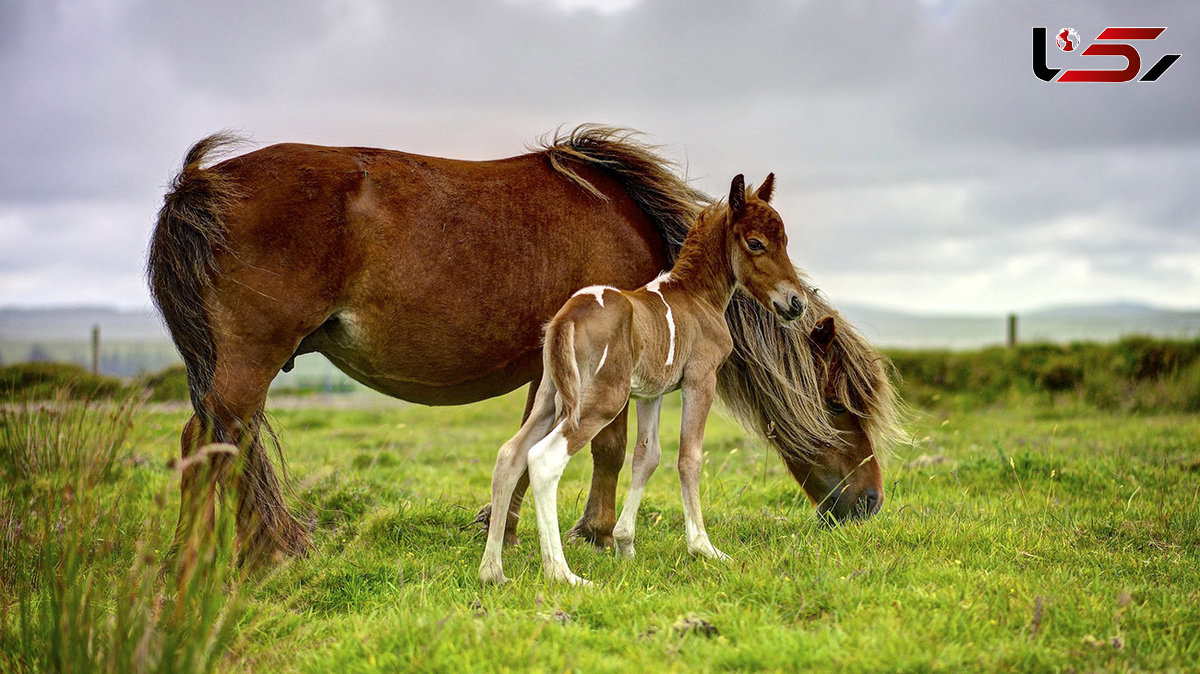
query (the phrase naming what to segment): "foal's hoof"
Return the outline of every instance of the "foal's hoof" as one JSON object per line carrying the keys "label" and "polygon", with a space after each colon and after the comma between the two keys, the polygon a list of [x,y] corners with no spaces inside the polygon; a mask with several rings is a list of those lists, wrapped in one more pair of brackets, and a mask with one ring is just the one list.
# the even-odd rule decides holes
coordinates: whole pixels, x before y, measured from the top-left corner
{"label": "foal's hoof", "polygon": [[719,561],[731,561],[732,557],[718,549],[710,543],[705,542],[688,550],[692,555],[701,555],[707,558]]}
{"label": "foal's hoof", "polygon": [[552,579],[557,582],[562,582],[571,586],[582,587],[594,585],[591,581],[585,579],[570,572],[568,572],[564,575],[556,577]]}
{"label": "foal's hoof", "polygon": [[510,580],[504,576],[502,569],[499,565],[489,564],[484,564],[480,566],[479,574],[479,578],[482,584],[486,585],[490,584],[494,584],[498,585],[506,583]]}
{"label": "foal's hoof", "polygon": [[[481,507],[472,521],[471,525],[479,525],[486,536],[490,525],[491,507],[490,503]],[[518,546],[519,540],[515,533],[506,527],[503,543],[507,547]]]}
{"label": "foal's hoof", "polygon": [[614,545],[617,555],[622,557],[631,558],[635,556],[634,540],[631,538],[627,539],[623,539],[619,537],[614,537]]}

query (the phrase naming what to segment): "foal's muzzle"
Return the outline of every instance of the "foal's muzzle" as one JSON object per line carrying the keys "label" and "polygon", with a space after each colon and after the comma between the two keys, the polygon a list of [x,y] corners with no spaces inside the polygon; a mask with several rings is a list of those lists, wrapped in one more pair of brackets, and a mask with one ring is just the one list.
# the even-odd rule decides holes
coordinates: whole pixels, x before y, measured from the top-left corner
{"label": "foal's muzzle", "polygon": [[786,322],[790,322],[802,317],[805,313],[808,305],[802,300],[798,294],[791,294],[789,302],[787,306],[782,305],[779,301],[773,301],[773,308],[782,321]]}

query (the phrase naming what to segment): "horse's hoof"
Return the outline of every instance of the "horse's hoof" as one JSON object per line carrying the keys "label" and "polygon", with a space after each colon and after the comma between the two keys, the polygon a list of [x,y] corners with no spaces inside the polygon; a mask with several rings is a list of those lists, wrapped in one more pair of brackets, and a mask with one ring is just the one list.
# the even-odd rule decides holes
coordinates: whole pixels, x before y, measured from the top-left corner
{"label": "horse's hoof", "polygon": [[[489,503],[481,507],[472,521],[471,525],[479,525],[486,535],[490,526],[491,505]],[[506,528],[504,539],[504,543],[505,547],[512,547],[519,544],[519,539],[514,532],[510,531]]]}
{"label": "horse's hoof", "polygon": [[571,586],[581,587],[592,586],[592,582],[576,575],[572,573],[568,573],[566,576],[560,579],[561,580]]}
{"label": "horse's hoof", "polygon": [[573,586],[587,586],[593,583],[576,575],[564,566],[557,569],[551,568],[546,571],[547,578],[552,582],[561,582]]}
{"label": "horse's hoof", "polygon": [[606,533],[596,529],[581,519],[577,524],[568,531],[568,536],[572,538],[586,541],[598,548],[604,549],[614,546],[614,540],[610,528]]}

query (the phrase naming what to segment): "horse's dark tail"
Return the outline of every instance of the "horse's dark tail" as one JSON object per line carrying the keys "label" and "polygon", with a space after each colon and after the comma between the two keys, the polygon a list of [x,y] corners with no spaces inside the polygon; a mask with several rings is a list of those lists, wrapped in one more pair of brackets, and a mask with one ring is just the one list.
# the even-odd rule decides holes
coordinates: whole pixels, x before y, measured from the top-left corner
{"label": "horse's dark tail", "polygon": [[205,306],[205,294],[218,270],[214,252],[225,244],[225,231],[221,217],[237,196],[234,185],[220,172],[205,169],[202,165],[211,154],[239,142],[239,138],[227,133],[218,133],[198,141],[187,152],[183,167],[173,180],[160,211],[150,244],[147,273],[151,293],[185,365],[191,402],[197,414],[210,427],[203,402],[212,384],[216,361],[216,349]]}
{"label": "horse's dark tail", "polygon": [[[824,411],[824,399],[807,337],[817,317],[837,313],[824,298],[812,291],[806,317],[789,326],[781,325],[765,308],[743,293],[737,293],[725,314],[736,346],[718,375],[718,395],[744,428],[765,438],[783,456],[804,460],[812,457],[839,437]],[[673,262],[691,225],[712,198],[693,188],[677,175],[678,166],[660,155],[657,150],[636,140],[637,133],[631,130],[587,124],[543,142],[541,148],[554,169],[601,199],[604,195],[571,168],[574,161],[609,170],[654,223],[667,246],[668,258]],[[901,437],[901,406],[890,379],[890,362],[846,323],[840,320],[837,339],[847,365],[846,396],[850,408],[864,419],[864,427],[879,451]]]}
{"label": "horse's dark tail", "polygon": [[[240,449],[237,522],[243,561],[265,559],[275,550],[302,555],[308,543],[307,531],[285,508],[280,484],[265,444],[274,443],[281,467],[285,465],[276,438],[261,408],[248,419],[235,420],[240,426],[228,429],[215,415],[210,398],[217,362],[217,350],[205,300],[220,272],[216,254],[227,244],[224,215],[239,197],[237,187],[224,172],[203,166],[216,154],[243,141],[230,133],[218,133],[198,141],[187,153],[181,170],[171,183],[151,239],[147,269],[149,288],[186,368],[190,400],[202,432],[196,443],[225,442],[236,444]],[[185,454],[196,447],[184,447]]]}

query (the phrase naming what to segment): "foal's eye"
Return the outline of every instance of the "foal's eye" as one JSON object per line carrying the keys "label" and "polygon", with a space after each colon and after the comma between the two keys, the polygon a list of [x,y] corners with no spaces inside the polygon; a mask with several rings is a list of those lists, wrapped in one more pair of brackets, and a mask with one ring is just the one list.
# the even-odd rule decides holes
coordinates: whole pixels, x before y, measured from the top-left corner
{"label": "foal's eye", "polygon": [[833,414],[840,414],[846,412],[846,408],[840,401],[835,398],[827,398],[826,403],[828,411]]}
{"label": "foal's eye", "polygon": [[755,252],[760,252],[765,250],[765,246],[759,239],[753,238],[747,238],[746,241],[746,245],[749,250]]}

